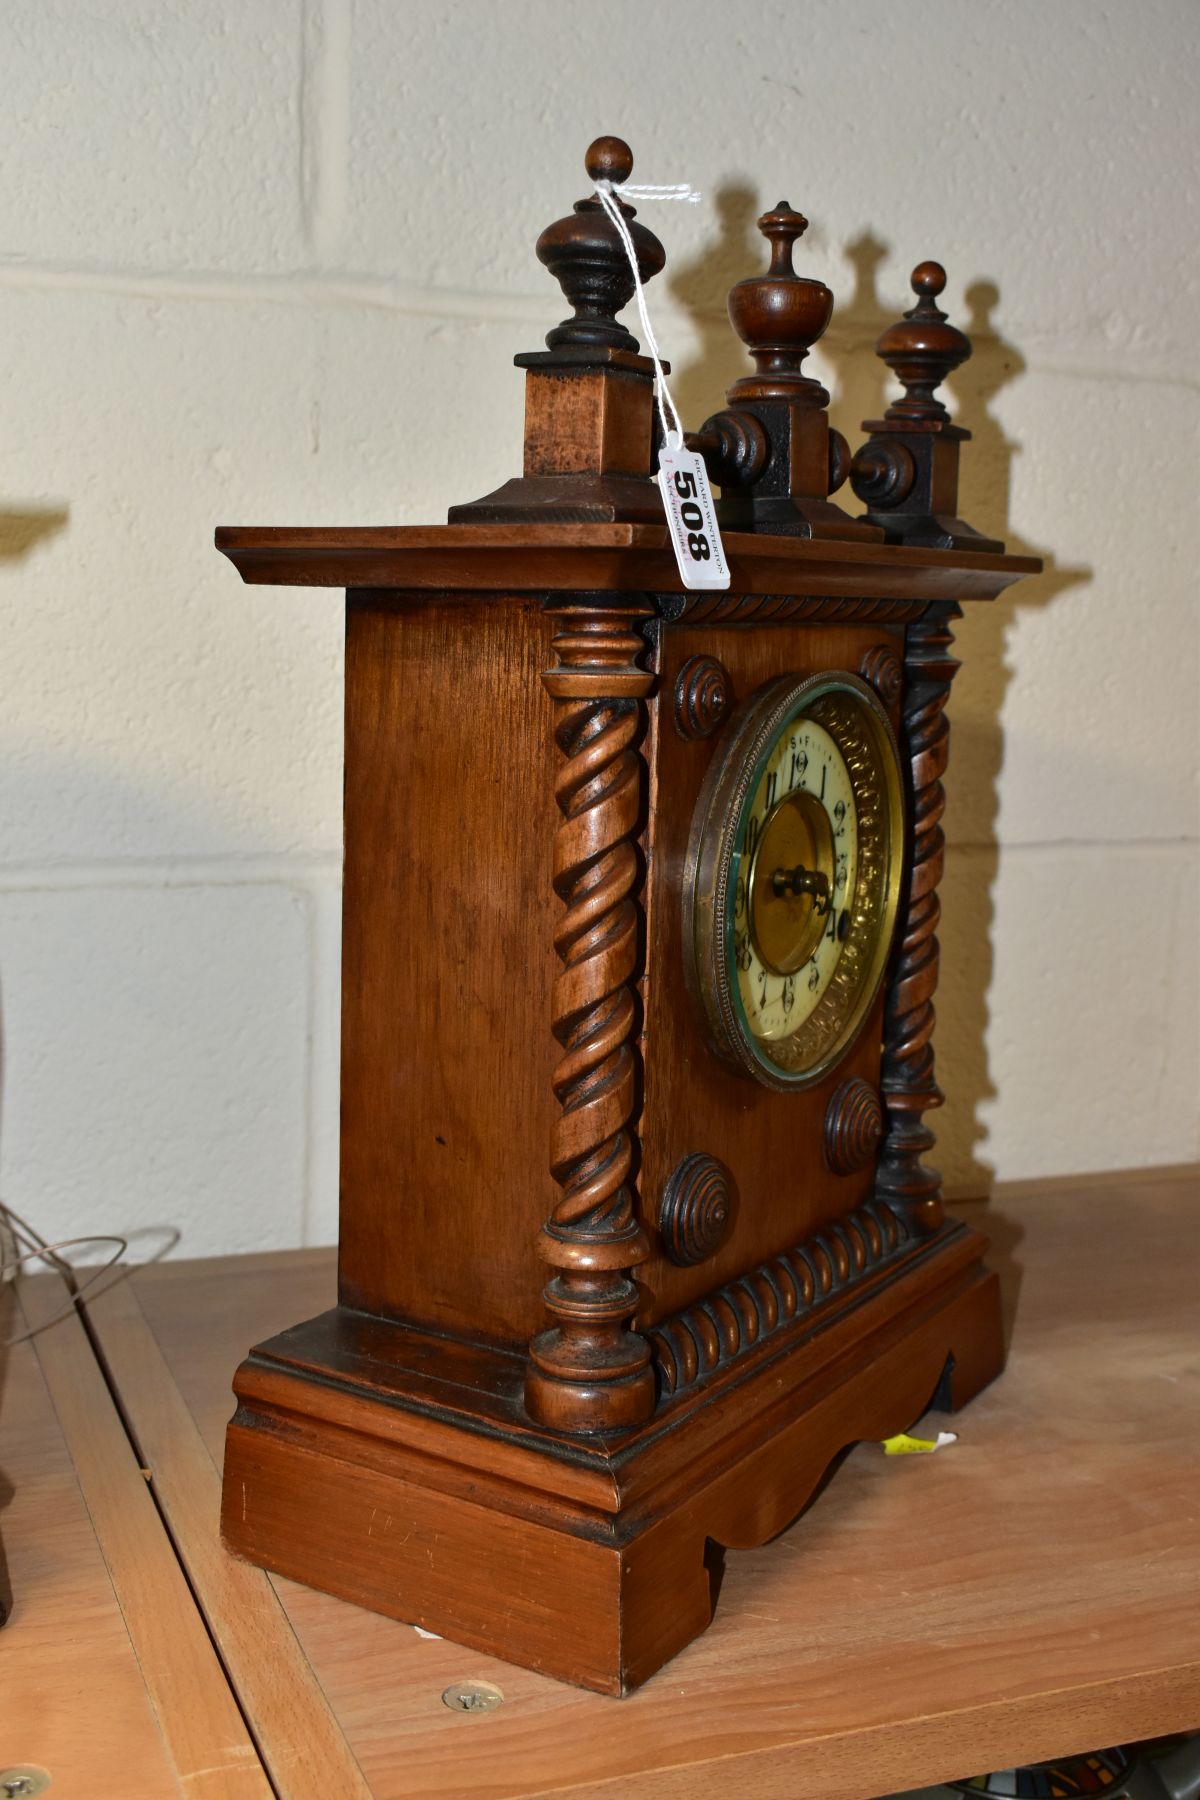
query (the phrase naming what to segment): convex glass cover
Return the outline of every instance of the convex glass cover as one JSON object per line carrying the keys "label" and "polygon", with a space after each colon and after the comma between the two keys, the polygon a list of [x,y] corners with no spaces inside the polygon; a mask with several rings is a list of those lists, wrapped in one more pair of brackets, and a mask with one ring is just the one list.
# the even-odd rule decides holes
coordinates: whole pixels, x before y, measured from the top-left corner
{"label": "convex glass cover", "polygon": [[902,790],[892,727],[872,690],[854,675],[838,673],[806,679],[784,676],[756,693],[733,719],[711,765],[697,805],[684,877],[685,951],[689,983],[719,1052],[771,1087],[787,1089],[808,1086],[838,1061],[864,1020],[883,976],[895,921],[903,840]]}

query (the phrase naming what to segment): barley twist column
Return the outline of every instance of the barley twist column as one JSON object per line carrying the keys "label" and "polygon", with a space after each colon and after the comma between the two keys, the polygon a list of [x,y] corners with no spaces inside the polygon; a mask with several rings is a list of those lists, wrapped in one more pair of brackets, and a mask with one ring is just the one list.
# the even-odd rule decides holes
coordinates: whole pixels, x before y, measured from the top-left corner
{"label": "barley twist column", "polygon": [[552,1030],[563,1051],[552,1078],[560,1112],[552,1130],[550,1169],[562,1193],[538,1239],[539,1253],[554,1272],[544,1292],[548,1328],[532,1341],[525,1393],[527,1409],[540,1423],[577,1434],[635,1426],[653,1413],[655,1388],[648,1341],[628,1329],[639,1295],[630,1271],[650,1253],[628,1183],[632,1154],[631,1125],[636,1105],[637,979],[640,931],[638,835],[643,805],[643,764],[638,748],[652,675],[638,665],[646,646],[636,626],[652,612],[643,596],[575,595],[554,603],[556,662],[542,679],[555,704],[555,738],[565,760],[555,781],[560,818],[554,845],[554,888],[566,906],[554,940],[562,966],[554,985]]}
{"label": "barley twist column", "polygon": [[906,633],[901,748],[907,767],[910,814],[910,862],[902,916],[902,942],[890,977],[885,1014],[881,1088],[886,1125],[877,1163],[876,1197],[898,1211],[918,1231],[931,1232],[942,1222],[941,1175],[921,1160],[936,1140],[922,1114],[941,1105],[944,1097],[935,1080],[932,1039],[935,1017],[932,999],[938,980],[939,948],[935,932],[940,915],[937,891],[944,869],[944,839],[940,821],[946,804],[941,779],[947,765],[949,725],[944,713],[952,679],[960,664],[949,654],[953,639],[949,621],[962,615],[957,603],[932,603]]}

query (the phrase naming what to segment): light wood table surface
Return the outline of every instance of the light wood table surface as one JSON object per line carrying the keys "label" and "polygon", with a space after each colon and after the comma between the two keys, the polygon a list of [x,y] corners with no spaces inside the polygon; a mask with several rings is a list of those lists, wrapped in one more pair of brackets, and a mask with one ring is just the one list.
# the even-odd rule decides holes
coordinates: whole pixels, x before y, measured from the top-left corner
{"label": "light wood table surface", "polygon": [[[0,1742],[5,1760],[43,1762],[54,1774],[53,1798],[195,1793],[516,1799],[657,1800],[717,1792],[726,1800],[861,1800],[987,1769],[1200,1725],[1200,1197],[1195,1179],[1156,1177],[1008,1190],[990,1205],[955,1208],[989,1233],[1008,1296],[1013,1341],[1006,1375],[953,1421],[960,1442],[935,1456],[885,1458],[876,1446],[856,1448],[799,1522],[769,1547],[729,1555],[713,1627],[626,1701],[576,1691],[236,1564],[216,1541],[217,1476],[234,1368],[251,1343],[332,1303],[335,1264],[329,1250],[159,1265],[111,1287],[87,1308],[109,1387],[87,1389],[82,1325],[49,1326],[8,1367],[2,1469],[18,1496],[0,1518],[17,1602],[0,1642]],[[503,1690],[494,1712],[450,1712],[442,1691],[469,1679]],[[54,1277],[22,1283],[22,1303],[35,1320],[52,1311]],[[142,1551],[129,1557],[131,1493],[155,1511],[136,1525]],[[172,1586],[171,1563],[193,1592],[191,1617]],[[224,1714],[215,1667],[238,1701]],[[171,1599],[156,1616],[146,1587]]]}

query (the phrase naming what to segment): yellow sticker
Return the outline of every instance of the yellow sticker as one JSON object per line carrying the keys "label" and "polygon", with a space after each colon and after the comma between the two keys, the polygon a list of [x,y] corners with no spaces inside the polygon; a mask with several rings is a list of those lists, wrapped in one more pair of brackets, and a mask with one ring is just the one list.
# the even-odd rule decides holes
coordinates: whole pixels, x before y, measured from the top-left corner
{"label": "yellow sticker", "polygon": [[930,1454],[957,1441],[957,1433],[939,1432],[936,1439],[920,1438],[906,1433],[902,1433],[881,1442],[885,1455]]}

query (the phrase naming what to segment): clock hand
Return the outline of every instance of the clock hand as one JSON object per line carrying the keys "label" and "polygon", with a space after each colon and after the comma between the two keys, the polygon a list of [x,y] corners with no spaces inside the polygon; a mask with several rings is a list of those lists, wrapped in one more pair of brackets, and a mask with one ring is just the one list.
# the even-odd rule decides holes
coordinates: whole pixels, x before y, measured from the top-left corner
{"label": "clock hand", "polygon": [[772,874],[772,891],[777,898],[788,893],[798,896],[806,893],[812,895],[817,903],[817,911],[822,914],[828,910],[831,898],[830,880],[824,872],[807,870],[803,865],[798,865],[791,870],[777,869]]}

